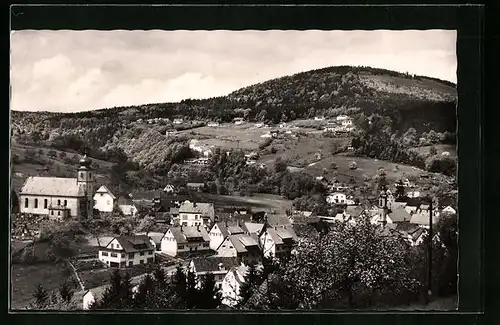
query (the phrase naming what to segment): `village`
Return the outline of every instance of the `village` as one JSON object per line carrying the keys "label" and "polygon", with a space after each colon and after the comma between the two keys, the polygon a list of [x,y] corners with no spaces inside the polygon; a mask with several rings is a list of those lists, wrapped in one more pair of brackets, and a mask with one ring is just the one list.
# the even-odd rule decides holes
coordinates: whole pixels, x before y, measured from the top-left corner
{"label": "village", "polygon": [[[456,214],[455,207],[433,204],[435,200],[425,195],[418,185],[405,178],[401,178],[393,184],[384,183],[380,189],[378,196],[369,200],[352,195],[354,184],[346,184],[321,175],[313,178],[327,189],[326,204],[338,212],[322,215],[312,211],[301,211],[292,207],[284,211],[254,208],[247,205],[234,206],[220,205],[203,197],[207,184],[203,182],[190,182],[181,190],[172,184],[166,184],[144,208],[144,200],[138,202],[132,195],[119,197],[107,187],[96,182],[90,160],[85,154],[79,162],[75,178],[61,178],[42,176],[29,176],[20,191],[18,213],[13,215],[11,240],[20,241],[36,240],[40,233],[38,224],[50,222],[57,224],[66,223],[70,220],[89,220],[102,218],[118,211],[122,217],[131,217],[150,221],[144,232],[132,231],[125,235],[115,236],[95,235],[94,249],[80,255],[70,261],[79,285],[73,298],[79,309],[85,310],[102,296],[109,284],[94,286],[81,278],[94,276],[93,270],[83,269],[84,276],[76,265],[89,265],[97,272],[104,269],[131,270],[133,284],[135,289],[147,273],[147,266],[160,265],[168,275],[173,275],[179,265],[195,273],[199,285],[207,274],[213,275],[224,306],[233,307],[238,300],[239,292],[250,265],[262,265],[264,258],[286,258],[294,254],[295,248],[300,239],[300,231],[296,230],[304,225],[344,223],[354,224],[361,218],[368,218],[370,223],[377,227],[379,236],[392,236],[413,246],[420,246],[441,215]],[[202,144],[197,140],[190,140],[189,147],[198,157],[184,161],[188,165],[202,168],[210,162],[214,148]],[[338,136],[353,131],[352,120],[346,116],[340,116],[331,122],[319,116],[314,119],[326,122],[322,132],[333,132]],[[251,128],[269,128],[261,137],[293,136],[293,128],[284,123],[273,129],[262,123],[256,123]],[[245,154],[247,166],[257,164],[255,152],[251,151]],[[158,123],[157,118],[145,121],[138,119],[137,123]],[[235,119],[234,125],[246,124],[243,119]],[[220,127],[220,123],[210,122],[208,126],[214,128]],[[433,232],[433,240],[439,241],[439,234]],[[166,136],[175,136],[175,131],[167,131]],[[177,119],[172,122],[179,125],[183,120]],[[350,169],[356,169],[355,163]]]}

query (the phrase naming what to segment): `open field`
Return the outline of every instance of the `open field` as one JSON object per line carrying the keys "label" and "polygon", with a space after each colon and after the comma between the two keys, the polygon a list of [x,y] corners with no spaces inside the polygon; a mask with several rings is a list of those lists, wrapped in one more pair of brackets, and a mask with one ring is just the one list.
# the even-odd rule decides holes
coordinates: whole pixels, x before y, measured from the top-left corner
{"label": "open field", "polygon": [[[193,138],[197,138],[202,144],[229,149],[233,149],[238,148],[248,150],[258,150],[259,144],[266,139],[261,136],[272,130],[288,130],[288,128],[279,129],[278,127],[255,127],[253,123],[247,123],[240,125],[235,125],[231,123],[220,124],[220,127],[202,127],[191,130],[182,131],[179,133]],[[291,129],[293,133],[300,132],[305,132],[318,131],[314,129],[299,128],[297,129]]]}
{"label": "open field", "polygon": [[59,265],[47,263],[41,263],[37,264],[29,265],[12,264],[11,269],[11,309],[17,309],[22,308],[28,305],[33,299],[32,295],[38,284],[42,284],[47,291],[55,290],[59,288],[60,284],[66,281],[72,282],[73,275],[65,263]]}
{"label": "open field", "polygon": [[[412,166],[393,163],[381,160],[366,158],[350,157],[343,154],[339,154],[334,156],[323,159],[314,164],[305,168],[304,171],[316,176],[334,177],[340,182],[349,183],[352,176],[356,184],[362,184],[367,176],[371,180],[377,173],[380,168],[384,168],[386,172],[386,177],[389,182],[394,182],[401,178],[417,179],[422,175],[427,174],[431,174],[437,177],[447,178],[445,175],[430,173]],[[348,167],[352,162],[356,162],[358,169],[352,170]],[[336,170],[330,167],[333,161],[337,166]],[[327,170],[327,174],[322,173],[325,167]]]}

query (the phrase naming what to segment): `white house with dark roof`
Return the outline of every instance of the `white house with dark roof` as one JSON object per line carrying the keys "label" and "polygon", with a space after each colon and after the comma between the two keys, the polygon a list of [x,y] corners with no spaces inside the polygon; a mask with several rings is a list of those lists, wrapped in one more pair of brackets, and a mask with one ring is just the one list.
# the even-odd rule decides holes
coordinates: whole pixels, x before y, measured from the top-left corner
{"label": "white house with dark roof", "polygon": [[452,207],[450,206],[448,206],[443,209],[442,209],[441,213],[444,214],[456,214],[456,210]]}
{"label": "white house with dark roof", "polygon": [[237,234],[231,234],[227,236],[217,249],[217,256],[224,257],[232,257],[237,259],[240,264],[247,265],[251,263],[259,263],[261,260],[261,251],[259,245],[259,239],[257,235],[251,235],[243,233]]}
{"label": "white house with dark roof", "polygon": [[237,224],[225,222],[216,222],[210,230],[208,234],[210,239],[210,247],[213,251],[217,250],[224,240],[231,234],[235,234],[244,233],[244,230]]}
{"label": "white house with dark roof", "polygon": [[99,287],[93,288],[85,291],[82,298],[83,302],[83,310],[88,310],[94,302],[99,301],[103,296],[105,292],[110,286],[111,285],[105,285]]}
{"label": "white house with dark roof", "polygon": [[213,203],[203,203],[191,202],[187,200],[180,204],[179,211],[179,224],[183,226],[194,227],[192,226],[204,225],[209,224],[213,222],[215,217],[215,211]]}
{"label": "white house with dark roof", "polygon": [[100,211],[101,212],[112,212],[115,202],[116,198],[114,194],[104,185],[102,185],[96,192],[93,198],[94,200],[94,209],[96,209]]}
{"label": "white house with dark roof", "polygon": [[271,226],[265,221],[263,228],[258,236],[261,249],[265,257],[279,257],[290,254],[292,248],[294,244],[298,238],[293,229],[292,225],[275,226]]}
{"label": "white house with dark roof", "polygon": [[128,197],[120,197],[117,202],[118,207],[125,216],[134,216],[137,214],[138,210],[133,201],[132,198]]}
{"label": "white house with dark roof", "polygon": [[347,204],[347,198],[346,194],[338,192],[334,193],[332,193],[327,196],[326,198],[326,202],[330,204]]}
{"label": "white house with dark roof", "polygon": [[155,257],[155,244],[148,236],[142,235],[135,235],[131,236],[122,236],[113,238],[106,246],[99,248],[98,259],[110,267],[119,267],[121,268],[135,265],[150,264],[154,263]]}
{"label": "white house with dark roof", "polygon": [[172,227],[166,232],[161,241],[161,252],[171,256],[176,256],[180,254],[186,254],[200,252],[210,252],[210,238],[204,227],[200,225],[193,227],[180,225],[179,227]]}
{"label": "white house with dark roof", "polygon": [[20,212],[27,214],[47,215],[52,218],[60,219],[71,216],[86,216],[91,217],[93,208],[93,198],[94,176],[90,167],[91,162],[85,155],[80,161],[80,166],[77,171],[77,178],[42,177],[36,176],[27,178],[20,191],[19,198]]}
{"label": "white house with dark roof", "polygon": [[200,286],[205,276],[209,273],[214,274],[215,286],[217,289],[221,289],[223,279],[229,271],[231,269],[239,264],[236,258],[230,257],[221,257],[213,256],[215,257],[201,258],[195,258],[190,261],[189,266],[189,270],[196,274],[197,281],[197,285]]}

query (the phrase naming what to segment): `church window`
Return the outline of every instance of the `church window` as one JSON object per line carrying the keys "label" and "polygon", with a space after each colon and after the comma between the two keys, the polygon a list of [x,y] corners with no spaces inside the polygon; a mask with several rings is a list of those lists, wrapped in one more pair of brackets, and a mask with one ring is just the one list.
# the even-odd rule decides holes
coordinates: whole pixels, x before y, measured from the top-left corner
{"label": "church window", "polygon": [[46,209],[48,205],[48,200],[46,199],[44,199],[44,209]]}
{"label": "church window", "polygon": [[29,204],[29,201],[27,197],[25,200],[25,208],[28,208]]}
{"label": "church window", "polygon": [[60,211],[58,211],[58,216],[60,216]]}
{"label": "church window", "polygon": [[82,178],[84,178],[84,174],[82,171],[80,174],[80,178],[84,179]]}
{"label": "church window", "polygon": [[64,200],[64,205],[66,208],[67,204],[67,200]]}
{"label": "church window", "polygon": [[61,202],[60,198],[57,202],[57,205],[60,206]]}
{"label": "church window", "polygon": [[38,208],[38,199],[35,199],[34,202],[34,208]]}

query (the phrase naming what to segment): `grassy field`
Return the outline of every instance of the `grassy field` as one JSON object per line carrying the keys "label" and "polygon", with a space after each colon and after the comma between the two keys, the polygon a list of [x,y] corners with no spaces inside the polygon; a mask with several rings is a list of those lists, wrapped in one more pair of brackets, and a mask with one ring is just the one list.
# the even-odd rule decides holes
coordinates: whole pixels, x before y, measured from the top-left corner
{"label": "grassy field", "polygon": [[216,207],[246,206],[250,207],[254,210],[274,210],[278,213],[283,213],[292,206],[292,201],[283,198],[279,196],[268,194],[256,194],[252,197],[230,196],[216,195],[212,194],[202,193],[202,197],[206,199],[209,202],[214,202]]}
{"label": "grassy field", "polygon": [[11,267],[11,309],[18,309],[26,306],[32,301],[33,297],[32,295],[39,283],[42,284],[47,291],[57,290],[62,282],[67,281],[73,284],[73,275],[65,263],[56,265],[57,264],[42,263],[38,264],[28,265],[13,264]]}

